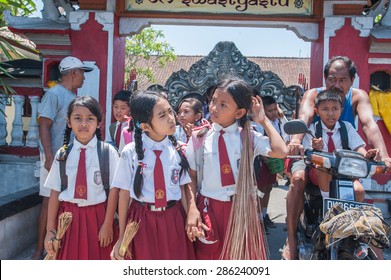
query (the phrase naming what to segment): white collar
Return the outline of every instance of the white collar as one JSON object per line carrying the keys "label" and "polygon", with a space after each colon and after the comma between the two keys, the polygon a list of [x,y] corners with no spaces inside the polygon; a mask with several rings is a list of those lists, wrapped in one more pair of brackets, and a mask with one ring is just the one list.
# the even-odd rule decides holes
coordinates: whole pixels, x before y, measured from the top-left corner
{"label": "white collar", "polygon": [[169,139],[167,135],[162,141],[158,142],[157,142],[152,139],[147,135],[144,133],[142,134],[143,148],[151,150],[163,150],[171,145],[172,145],[170,140]]}
{"label": "white collar", "polygon": [[234,122],[233,124],[229,126],[224,128],[220,125],[215,123],[212,124],[212,129],[217,132],[220,132],[222,130],[227,133],[233,133],[237,132],[238,128],[238,126],[237,122]]}
{"label": "white collar", "polygon": [[77,140],[75,136],[73,143],[73,147],[78,150],[80,150],[80,148],[93,148],[97,146],[97,140],[98,142],[96,135],[94,135],[92,139],[86,144],[88,145],[84,145],[78,141]]}

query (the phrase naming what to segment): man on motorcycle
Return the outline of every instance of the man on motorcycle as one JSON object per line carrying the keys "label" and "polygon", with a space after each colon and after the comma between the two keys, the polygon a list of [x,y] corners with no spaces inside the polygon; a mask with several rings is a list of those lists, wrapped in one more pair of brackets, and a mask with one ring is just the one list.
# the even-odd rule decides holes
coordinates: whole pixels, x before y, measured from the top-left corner
{"label": "man on motorcycle", "polygon": [[[315,101],[315,113],[319,116],[320,120],[315,123],[311,124],[309,129],[316,138],[313,138],[310,134],[306,134],[302,142],[303,148],[327,152],[334,152],[335,149],[346,149],[358,152],[368,159],[379,160],[379,149],[372,149],[368,151],[365,148],[365,143],[359,134],[349,122],[343,121],[339,121],[342,111],[342,100],[338,92],[331,90],[324,90],[317,95]],[[310,179],[313,184],[319,186],[323,197],[329,197],[329,187],[332,176],[326,172],[319,171],[319,169],[311,168],[308,174]],[[364,186],[356,179],[354,186],[356,201],[361,202],[364,200],[365,194]],[[343,136],[346,138],[346,143],[344,143]]]}
{"label": "man on motorcycle", "polygon": [[[380,154],[381,160],[385,161],[388,168],[391,166],[391,162],[383,139],[380,131],[376,123],[373,118],[373,114],[368,95],[364,90],[352,88],[356,73],[356,68],[353,62],[349,58],[342,56],[336,56],[329,60],[324,69],[324,77],[326,85],[326,89],[332,89],[337,91],[342,98],[343,108],[342,114],[340,120],[349,121],[353,126],[356,115],[362,123],[363,131],[368,141],[369,145],[378,149]],[[290,188],[287,195],[287,230],[288,236],[286,244],[282,253],[283,259],[297,259],[297,248],[296,229],[299,218],[303,210],[304,200],[304,190],[307,180],[305,170],[305,165],[303,161],[297,161],[292,164],[291,173],[292,174]],[[303,95],[299,115],[299,119],[303,120],[308,126],[314,119],[315,98],[322,89],[310,89]],[[293,135],[288,146],[291,155],[303,155],[304,148],[301,144],[304,135]]]}

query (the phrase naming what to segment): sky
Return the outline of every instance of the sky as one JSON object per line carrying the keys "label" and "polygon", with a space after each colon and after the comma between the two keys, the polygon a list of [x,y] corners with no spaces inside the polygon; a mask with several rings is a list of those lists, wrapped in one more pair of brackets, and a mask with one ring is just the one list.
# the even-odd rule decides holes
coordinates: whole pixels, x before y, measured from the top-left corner
{"label": "sky", "polygon": [[[176,55],[207,55],[219,41],[232,41],[244,56],[284,57],[309,57],[311,44],[300,39],[291,31],[280,28],[265,28],[225,27],[195,26],[153,25],[155,29],[163,31],[166,40],[174,49]],[[37,10],[32,16],[35,17],[40,17],[43,4],[41,0],[36,0]]]}

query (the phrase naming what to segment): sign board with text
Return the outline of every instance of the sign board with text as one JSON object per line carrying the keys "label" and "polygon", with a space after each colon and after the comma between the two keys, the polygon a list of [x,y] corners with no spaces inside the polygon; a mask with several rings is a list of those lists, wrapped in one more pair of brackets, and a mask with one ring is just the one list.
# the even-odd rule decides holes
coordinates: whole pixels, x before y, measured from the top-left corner
{"label": "sign board with text", "polygon": [[314,13],[313,0],[126,0],[125,5],[125,13],[140,12],[176,13],[207,14],[245,15],[279,16],[312,16]]}

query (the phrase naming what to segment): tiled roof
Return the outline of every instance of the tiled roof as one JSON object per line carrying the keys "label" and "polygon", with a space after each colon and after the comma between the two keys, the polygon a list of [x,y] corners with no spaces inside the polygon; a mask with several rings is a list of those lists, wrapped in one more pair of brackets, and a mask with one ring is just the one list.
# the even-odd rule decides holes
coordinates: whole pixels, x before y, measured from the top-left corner
{"label": "tiled roof", "polygon": [[[247,59],[259,65],[262,71],[271,71],[279,76],[286,86],[292,85],[298,83],[298,74],[303,73],[306,78],[307,84],[309,84],[310,70],[310,58],[284,57],[247,57]],[[171,74],[182,69],[188,71],[192,65],[203,58],[203,56],[190,56],[178,55],[176,61],[167,63],[164,68],[160,68],[158,63],[154,63],[148,62],[148,65],[145,60],[141,60],[137,63],[138,67],[152,66],[153,72],[155,76],[157,85],[158,84],[164,85]],[[151,83],[138,79],[138,89],[144,89],[154,83]],[[151,60],[152,62],[156,61],[156,57],[151,55]]]}

